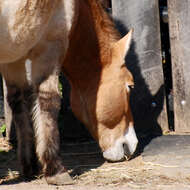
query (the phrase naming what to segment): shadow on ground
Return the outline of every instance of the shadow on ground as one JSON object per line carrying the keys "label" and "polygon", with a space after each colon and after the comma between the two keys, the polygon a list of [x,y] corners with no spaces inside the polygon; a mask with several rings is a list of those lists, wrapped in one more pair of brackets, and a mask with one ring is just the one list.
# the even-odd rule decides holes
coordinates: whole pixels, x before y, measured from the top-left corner
{"label": "shadow on ground", "polygon": [[[70,142],[63,143],[61,146],[61,158],[62,156],[64,166],[68,169],[68,171],[70,174],[74,179],[86,172],[87,172],[92,169],[95,169],[103,164],[104,164],[105,160],[102,156],[99,146],[94,141],[90,141],[79,143],[74,142],[74,143],[70,141]],[[20,183],[26,181],[28,182],[36,179],[40,179],[43,175],[36,176],[29,179],[26,179],[19,176],[19,165],[17,160],[16,151],[17,150],[13,149],[8,150],[8,149],[0,151],[0,184],[8,185]],[[0,145],[0,150],[1,150],[1,146]]]}

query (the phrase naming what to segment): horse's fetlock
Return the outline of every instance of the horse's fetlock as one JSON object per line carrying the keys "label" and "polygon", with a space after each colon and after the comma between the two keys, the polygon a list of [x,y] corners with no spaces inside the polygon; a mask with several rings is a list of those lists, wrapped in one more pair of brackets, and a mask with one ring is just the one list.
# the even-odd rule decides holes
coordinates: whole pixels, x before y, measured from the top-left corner
{"label": "horse's fetlock", "polygon": [[65,172],[66,170],[63,165],[61,160],[59,159],[56,159],[52,160],[45,164],[44,170],[45,176],[51,176],[56,175],[56,174],[64,171]]}

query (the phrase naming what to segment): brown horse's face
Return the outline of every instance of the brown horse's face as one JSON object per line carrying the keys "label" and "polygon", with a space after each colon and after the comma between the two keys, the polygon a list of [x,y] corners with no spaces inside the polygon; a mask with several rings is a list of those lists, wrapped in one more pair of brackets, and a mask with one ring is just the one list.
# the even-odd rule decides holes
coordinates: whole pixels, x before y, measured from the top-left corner
{"label": "brown horse's face", "polygon": [[108,72],[113,73],[112,77],[116,77],[112,80],[108,81],[104,83],[99,87],[96,104],[97,136],[97,140],[103,152],[103,156],[108,160],[113,161],[118,161],[124,158],[125,155],[130,156],[135,152],[138,141],[135,133],[134,126],[133,118],[131,112],[129,101],[130,91],[130,86],[134,82],[131,80],[126,80],[125,74],[131,76],[129,72],[124,66],[118,75],[114,74],[115,69],[113,69],[113,72]]}
{"label": "brown horse's face", "polygon": [[[110,51],[111,58],[108,56],[109,63],[111,60],[111,64],[105,64],[106,66],[102,68],[100,76],[98,74],[98,79],[95,78],[94,69],[90,75],[87,81],[87,73],[80,75],[77,80],[72,80],[71,84],[72,88],[71,93],[71,103],[72,109],[75,114],[86,126],[89,130],[92,135],[96,140],[99,144],[102,150],[104,156],[107,160],[114,161],[118,161],[123,159],[126,154],[131,155],[135,152],[138,141],[135,133],[132,114],[131,113],[129,102],[130,90],[130,86],[134,86],[133,79],[131,74],[127,69],[124,64],[125,56],[129,48],[131,39],[131,32],[116,43],[114,43]],[[80,74],[80,72],[76,72],[75,76]]]}
{"label": "brown horse's face", "polygon": [[131,31],[128,35],[115,44],[112,50],[112,64],[102,72],[102,80],[99,87],[97,95],[96,108],[97,130],[97,140],[103,152],[103,156],[108,160],[113,161],[118,161],[123,159],[125,155],[130,156],[135,152],[137,145],[138,141],[135,133],[134,126],[133,118],[131,112],[129,100],[130,92],[130,87],[134,85],[132,74],[128,71],[124,64],[124,60],[125,56],[130,44],[131,38]]}

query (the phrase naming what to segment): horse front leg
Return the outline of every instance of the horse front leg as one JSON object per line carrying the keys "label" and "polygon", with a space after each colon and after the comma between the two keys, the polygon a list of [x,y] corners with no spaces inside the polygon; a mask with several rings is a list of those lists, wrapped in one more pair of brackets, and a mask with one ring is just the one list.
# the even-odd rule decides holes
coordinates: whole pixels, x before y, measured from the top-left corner
{"label": "horse front leg", "polygon": [[14,84],[9,84],[9,82],[6,82],[7,86],[7,92],[8,90],[7,99],[9,104],[12,111],[12,115],[14,124],[16,129],[17,137],[17,143],[18,147],[17,149],[18,159],[20,163],[21,167],[21,175],[22,175],[27,178],[31,178],[37,171],[37,160],[35,155],[34,134],[32,127],[32,124],[30,115],[30,111],[26,105],[25,102],[26,101],[24,97],[24,93],[28,92],[28,88],[21,88]]}
{"label": "horse front leg", "polygon": [[36,102],[34,108],[33,116],[34,120],[35,131],[36,139],[36,151],[39,159],[43,168],[43,172],[44,172],[47,183],[52,184],[60,185],[73,183],[72,179],[67,172],[62,163],[59,146],[60,138],[58,129],[57,125],[58,115],[60,107],[60,97],[58,89],[58,76],[53,74],[44,81],[38,86]]}

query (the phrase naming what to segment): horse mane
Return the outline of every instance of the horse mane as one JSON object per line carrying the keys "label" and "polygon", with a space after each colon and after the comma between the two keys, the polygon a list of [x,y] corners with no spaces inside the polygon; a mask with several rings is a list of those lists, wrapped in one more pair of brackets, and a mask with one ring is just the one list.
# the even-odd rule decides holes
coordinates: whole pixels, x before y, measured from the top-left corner
{"label": "horse mane", "polygon": [[93,18],[95,21],[95,26],[97,30],[97,32],[99,32],[100,37],[103,37],[99,39],[101,43],[102,40],[105,41],[112,43],[118,41],[121,37],[121,36],[117,30],[113,21],[113,20],[104,9],[101,4],[99,0],[88,0],[88,2],[90,6],[92,13]]}
{"label": "horse mane", "polygon": [[[76,17],[69,36],[70,42],[69,49],[66,56],[64,63],[64,69],[66,68],[67,70],[71,69],[71,65],[76,67],[78,72],[81,68],[85,68],[89,69],[88,64],[90,63],[94,70],[100,70],[98,68],[106,65],[111,64],[111,58],[113,43],[122,38],[119,33],[116,29],[114,23],[102,6],[98,0],[78,0],[78,12],[76,13]],[[78,64],[74,64],[73,62],[80,63],[80,67],[78,67]],[[79,75],[80,72],[73,74],[73,76]],[[74,70],[70,70],[72,73]]]}

